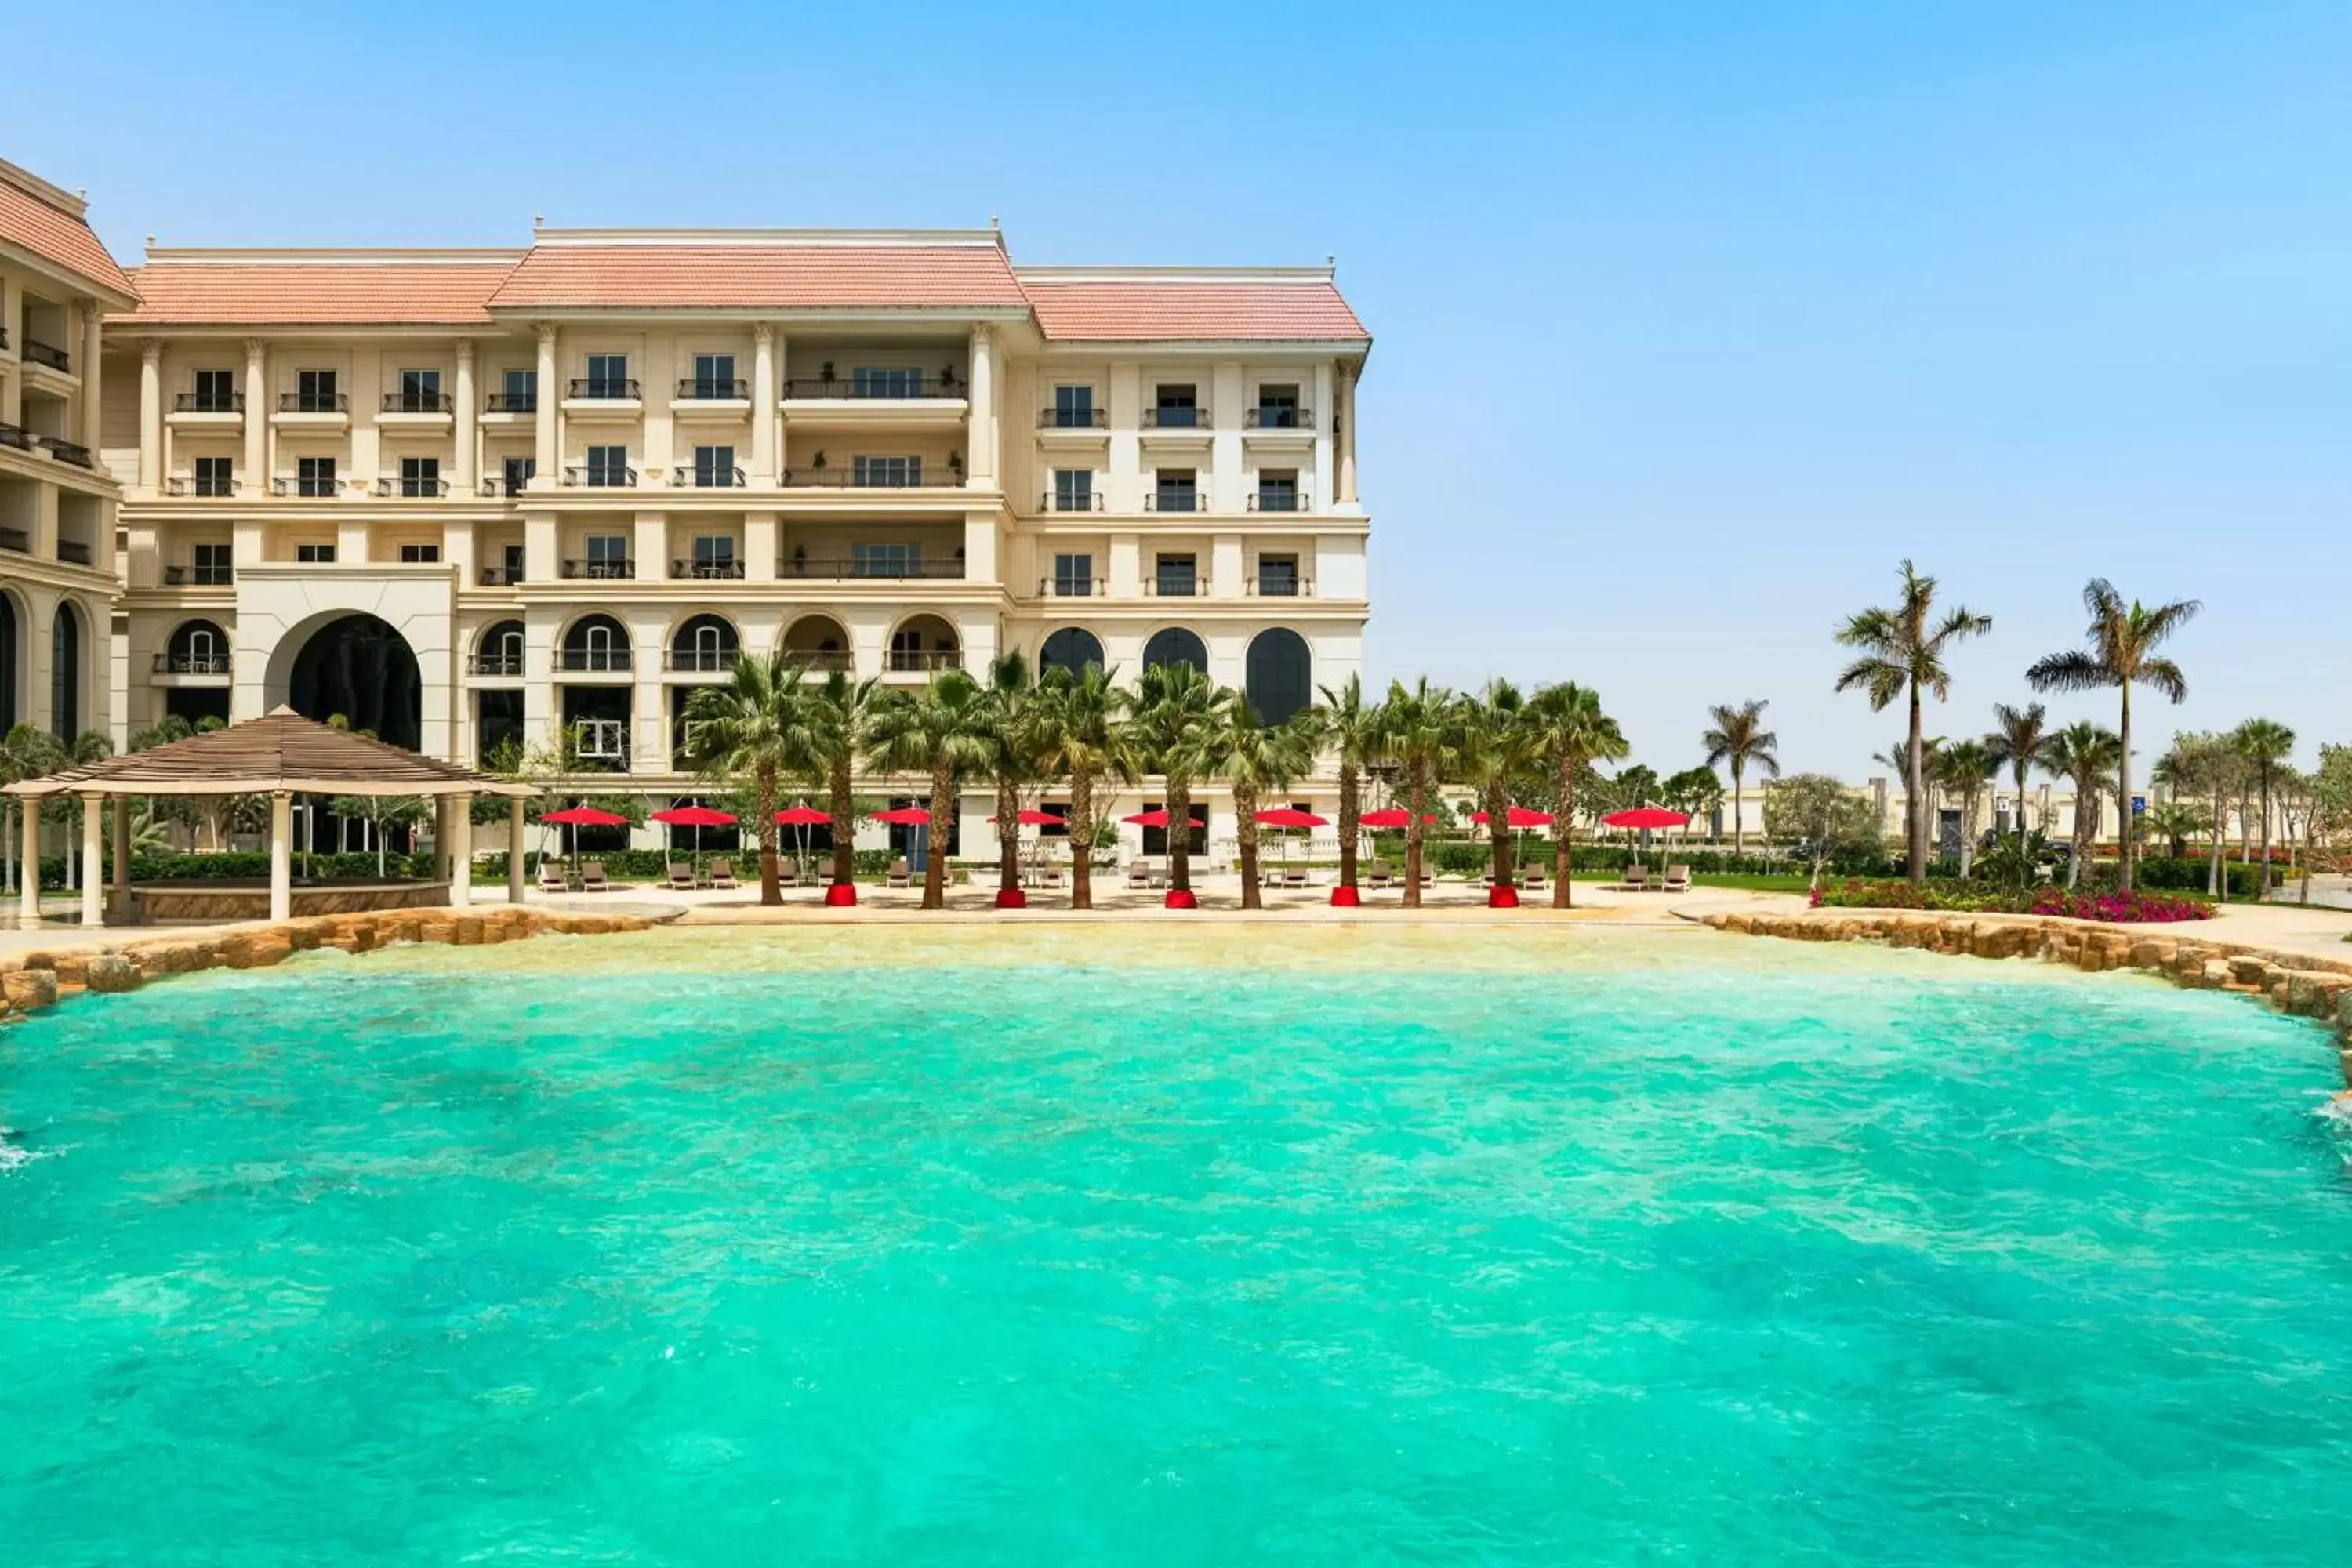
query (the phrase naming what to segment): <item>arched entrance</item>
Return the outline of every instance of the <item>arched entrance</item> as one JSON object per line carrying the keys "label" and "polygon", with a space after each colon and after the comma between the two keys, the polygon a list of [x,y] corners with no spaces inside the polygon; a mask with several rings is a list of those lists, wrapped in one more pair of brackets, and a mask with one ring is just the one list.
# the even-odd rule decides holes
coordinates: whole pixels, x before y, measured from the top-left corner
{"label": "arched entrance", "polygon": [[20,620],[14,594],[0,591],[0,735],[14,727],[18,719],[19,682],[22,666]]}
{"label": "arched entrance", "polygon": [[52,732],[57,738],[70,743],[81,730],[82,651],[84,641],[79,611],[70,601],[59,601],[53,624],[52,656]]}
{"label": "arched entrance", "polygon": [[1145,646],[1141,662],[1146,669],[1162,666],[1187,665],[1205,675],[1208,666],[1208,655],[1202,639],[1190,629],[1179,626],[1164,628],[1151,637]]}
{"label": "arched entrance", "polygon": [[417,659],[406,641],[390,624],[373,615],[354,612],[328,622],[308,638],[295,658],[289,683],[288,702],[299,715],[326,722],[340,716],[352,730],[369,733],[390,744],[411,750],[422,750],[422,684]]}

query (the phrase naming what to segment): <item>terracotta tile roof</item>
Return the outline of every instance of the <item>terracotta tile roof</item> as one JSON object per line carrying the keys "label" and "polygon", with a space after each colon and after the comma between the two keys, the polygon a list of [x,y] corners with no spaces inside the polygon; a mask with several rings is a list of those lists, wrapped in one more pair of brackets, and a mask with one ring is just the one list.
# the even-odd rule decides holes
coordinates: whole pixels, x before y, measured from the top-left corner
{"label": "terracotta tile roof", "polygon": [[104,290],[127,296],[134,292],[132,284],[83,218],[53,205],[9,181],[0,179],[0,238],[72,273]]}
{"label": "terracotta tile roof", "polygon": [[282,705],[264,716],[142,752],[128,753],[6,787],[9,794],[43,796],[88,786],[92,792],[150,795],[215,795],[290,791],[328,795],[395,795],[474,793],[515,797],[537,796],[536,787],[490,778],[457,765],[300,717]]}
{"label": "terracotta tile roof", "polygon": [[430,260],[316,258],[299,259],[152,258],[131,274],[142,303],[134,310],[107,317],[109,323],[281,326],[341,325],[465,325],[488,322],[485,301],[514,266],[515,256],[486,257],[472,252],[466,259]]}
{"label": "terracotta tile roof", "polygon": [[1027,279],[1024,285],[1045,337],[1052,340],[1121,342],[1309,342],[1369,341],[1369,333],[1333,284],[1318,277],[1298,281],[1085,280]]}
{"label": "terracotta tile roof", "polygon": [[495,308],[924,309],[1023,307],[1027,301],[1002,251],[996,245],[817,245],[711,244],[544,245],[531,250],[488,301]]}

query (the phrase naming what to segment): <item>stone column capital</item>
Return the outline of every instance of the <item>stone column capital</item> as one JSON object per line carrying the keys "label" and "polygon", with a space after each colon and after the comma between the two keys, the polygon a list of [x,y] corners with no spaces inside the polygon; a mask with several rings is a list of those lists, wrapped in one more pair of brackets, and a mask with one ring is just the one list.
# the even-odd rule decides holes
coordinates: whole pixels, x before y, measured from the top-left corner
{"label": "stone column capital", "polygon": [[538,343],[543,348],[551,348],[556,341],[558,330],[557,324],[550,321],[541,321],[535,324]]}
{"label": "stone column capital", "polygon": [[143,364],[152,366],[160,364],[163,345],[160,339],[149,338],[142,343],[142,359]]}
{"label": "stone column capital", "polygon": [[267,340],[259,337],[249,337],[244,340],[244,349],[248,363],[257,363],[265,357],[267,349]]}
{"label": "stone column capital", "polygon": [[461,337],[456,341],[456,357],[460,365],[471,364],[475,353],[475,341],[468,337]]}
{"label": "stone column capital", "polygon": [[753,335],[755,343],[763,346],[772,346],[775,339],[776,331],[774,323],[765,321],[753,323]]}

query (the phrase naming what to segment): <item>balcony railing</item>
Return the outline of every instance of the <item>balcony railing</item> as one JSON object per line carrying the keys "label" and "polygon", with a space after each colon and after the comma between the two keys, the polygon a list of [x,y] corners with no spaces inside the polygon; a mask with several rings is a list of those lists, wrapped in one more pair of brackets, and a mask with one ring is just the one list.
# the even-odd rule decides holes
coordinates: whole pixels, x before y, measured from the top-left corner
{"label": "balcony railing", "polygon": [[523,568],[502,565],[485,565],[478,569],[478,576],[480,585],[488,587],[510,587],[521,584],[525,579]]}
{"label": "balcony railing", "polygon": [[349,395],[343,393],[307,392],[295,391],[280,394],[278,409],[283,413],[317,414],[349,414]]}
{"label": "balcony railing", "polygon": [[1149,407],[1141,411],[1141,427],[1161,429],[1206,430],[1212,427],[1210,410],[1205,407],[1171,406]]}
{"label": "balcony railing", "polygon": [[496,414],[536,414],[538,402],[536,392],[515,394],[497,391],[488,394],[485,408],[487,412]]}
{"label": "balcony railing", "polygon": [[179,476],[166,479],[166,494],[178,497],[217,498],[234,497],[238,491],[238,483],[233,477]]}
{"label": "balcony railing", "polygon": [[63,373],[70,374],[71,368],[69,357],[66,351],[27,336],[22,346],[22,358]]}
{"label": "balcony railing", "polygon": [[789,399],[909,400],[922,398],[954,398],[965,396],[964,384],[951,377],[922,375],[901,375],[863,380],[824,377],[787,379],[782,395]]}
{"label": "balcony railing", "polygon": [[749,398],[749,384],[743,379],[687,378],[677,382],[674,400],[693,402],[714,401],[743,401]]}
{"label": "balcony railing", "polygon": [[684,465],[674,468],[671,480],[673,487],[736,489],[744,487],[747,482],[745,470],[739,467],[725,468],[698,465]]}
{"label": "balcony railing", "polygon": [[416,476],[387,476],[379,478],[375,485],[375,494],[380,497],[397,497],[410,499],[429,499],[448,496],[451,483],[445,478]]}
{"label": "balcony railing", "polygon": [[242,413],[246,407],[243,394],[228,393],[182,392],[174,395],[174,413]]}
{"label": "balcony railing", "polygon": [[847,581],[865,579],[882,581],[912,580],[961,580],[966,575],[962,560],[901,562],[832,557],[797,557],[782,562],[780,574],[787,579]]}
{"label": "balcony railing", "polygon": [[567,579],[599,580],[634,580],[636,574],[635,560],[567,560],[561,562],[561,575]]}
{"label": "balcony railing", "polygon": [[0,420],[0,445],[28,451],[33,449],[36,441],[32,433],[21,426]]}
{"label": "balcony railing", "polygon": [[94,461],[89,447],[52,436],[46,436],[41,438],[43,445],[52,456],[62,461],[86,468],[95,468]]}
{"label": "balcony railing", "polygon": [[58,559],[62,562],[86,566],[95,563],[91,545],[76,541],[61,539],[57,543]]}
{"label": "balcony railing", "polygon": [[1203,577],[1154,576],[1144,580],[1143,590],[1148,596],[1192,598],[1209,596],[1210,582]]}
{"label": "balcony railing", "polygon": [[501,678],[520,678],[523,673],[523,657],[520,654],[475,652],[467,656],[467,673],[474,676]]}
{"label": "balcony railing", "polygon": [[165,586],[228,586],[234,584],[234,567],[229,565],[189,565],[169,564],[164,567],[163,574]]}
{"label": "balcony railing", "polygon": [[621,673],[634,669],[633,650],[629,648],[564,647],[554,651],[554,668],[560,672]]}
{"label": "balcony railing", "polygon": [[1313,431],[1315,421],[1310,408],[1274,405],[1262,405],[1244,409],[1244,428]]}
{"label": "balcony railing", "polygon": [[512,498],[523,494],[528,480],[518,480],[497,475],[483,477],[479,482],[479,493],[485,497],[497,498],[500,497]]}
{"label": "balcony railing", "polygon": [[1296,576],[1267,576],[1262,575],[1246,580],[1245,586],[1249,595],[1265,597],[1299,597],[1313,596],[1312,581]]}
{"label": "balcony railing", "polygon": [[743,561],[730,559],[710,560],[679,560],[670,562],[670,575],[673,579],[718,581],[742,580],[745,574]]}
{"label": "balcony railing", "polygon": [[441,392],[416,390],[401,390],[383,394],[381,412],[387,413],[425,414],[446,414],[453,411],[453,395]]}
{"label": "balcony railing", "polygon": [[1084,494],[1071,494],[1056,491],[1048,491],[1044,494],[1040,509],[1051,512],[1100,511],[1105,510],[1105,499],[1102,492],[1093,490]]}
{"label": "balcony railing", "polygon": [[734,670],[740,659],[740,649],[730,647],[717,648],[667,648],[663,653],[663,669],[671,672],[718,673]]}
{"label": "balcony railing", "polygon": [[21,553],[29,553],[31,547],[30,539],[26,531],[12,528],[0,528],[0,549]]}
{"label": "balcony railing", "polygon": [[569,381],[566,397],[575,400],[598,401],[621,401],[640,400],[642,396],[641,383],[635,379],[586,378]]}
{"label": "balcony railing", "polygon": [[563,473],[563,482],[567,487],[583,488],[635,488],[638,479],[637,470],[632,467],[614,468],[577,465],[565,467]]}
{"label": "balcony railing", "polygon": [[231,674],[230,658],[226,655],[202,655],[159,653],[152,659],[152,669],[155,674],[223,676]]}
{"label": "balcony railing", "polygon": [[950,468],[947,478],[925,470],[870,469],[861,472],[853,468],[829,467],[822,468],[787,469],[780,477],[780,483],[789,487],[827,487],[884,489],[960,487],[963,484],[963,471],[959,468]]}
{"label": "balcony railing", "polygon": [[893,648],[887,655],[887,669],[896,673],[933,671],[963,668],[961,650],[921,651]]}
{"label": "balcony railing", "polygon": [[1205,497],[1197,490],[1160,489],[1144,495],[1144,510],[1148,511],[1189,513],[1206,510]]}
{"label": "balcony railing", "polygon": [[1309,510],[1309,497],[1302,490],[1286,490],[1261,489],[1250,494],[1245,500],[1246,510],[1260,512],[1300,512]]}
{"label": "balcony railing", "polygon": [[1097,577],[1085,578],[1056,576],[1041,580],[1038,593],[1041,597],[1084,597],[1105,596],[1108,592],[1108,579]]}
{"label": "balcony railing", "polygon": [[1046,407],[1040,410],[1038,423],[1039,428],[1058,429],[1108,429],[1108,408],[1076,409]]}
{"label": "balcony railing", "polygon": [[298,497],[316,499],[331,499],[341,494],[341,479],[335,476],[321,477],[276,477],[271,479],[271,493],[278,497]]}

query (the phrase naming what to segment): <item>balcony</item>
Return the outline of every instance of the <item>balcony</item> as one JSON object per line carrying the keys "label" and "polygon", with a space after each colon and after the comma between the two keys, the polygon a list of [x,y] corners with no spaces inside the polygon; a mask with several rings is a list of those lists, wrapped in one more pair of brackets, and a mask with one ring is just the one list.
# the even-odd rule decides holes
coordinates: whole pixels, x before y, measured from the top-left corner
{"label": "balcony", "polygon": [[662,658],[662,668],[667,673],[722,673],[734,670],[740,661],[740,650],[735,648],[665,648]]}
{"label": "balcony", "polygon": [[886,668],[892,673],[926,673],[964,668],[961,650],[926,651],[892,648],[887,655]]}
{"label": "balcony", "polygon": [[429,476],[385,476],[375,480],[374,492],[379,498],[435,499],[446,497],[450,492],[450,483],[446,479]]}
{"label": "balcony", "polygon": [[493,415],[536,415],[539,400],[535,392],[514,394],[494,391],[487,395],[484,412]]}
{"label": "balcony", "polygon": [[446,415],[453,412],[453,400],[451,395],[436,391],[410,389],[383,393],[380,411],[386,414]]}
{"label": "balcony", "polygon": [[1066,598],[1071,597],[1100,597],[1108,595],[1108,580],[1100,577],[1082,577],[1056,576],[1041,580],[1037,595],[1041,597]]}
{"label": "balcony", "polygon": [[787,652],[793,659],[805,666],[807,676],[812,678],[836,674],[852,675],[855,670],[855,657],[846,651],[804,650],[787,648]]}
{"label": "balcony", "polygon": [[0,550],[29,554],[31,550],[30,537],[26,531],[14,528],[0,528]]}
{"label": "balcony", "polygon": [[844,379],[835,376],[791,379],[784,383],[783,396],[788,400],[909,401],[923,399],[961,399],[966,395],[964,384],[952,376],[931,376],[917,372],[896,373]]}
{"label": "balcony", "polygon": [[739,467],[714,467],[700,465],[683,465],[672,469],[671,485],[677,488],[711,489],[743,489],[747,482],[745,470]]}
{"label": "balcony", "polygon": [[335,415],[349,416],[349,397],[347,394],[320,392],[289,392],[279,395],[278,408],[280,414],[329,416]]}
{"label": "balcony", "polygon": [[1257,576],[1245,580],[1245,590],[1250,596],[1291,598],[1314,596],[1311,581],[1290,574],[1268,574],[1262,573]]}
{"label": "balcony", "polygon": [[480,585],[486,587],[512,587],[520,584],[525,579],[524,569],[501,565],[486,565],[478,568],[478,578]]}
{"label": "balcony", "polygon": [[0,420],[0,445],[29,452],[35,448],[35,438],[31,432],[19,426]]}
{"label": "balcony", "polygon": [[565,486],[574,488],[614,489],[633,489],[638,485],[638,472],[634,467],[614,468],[586,465],[570,465],[563,469],[562,482]]}
{"label": "balcony", "polygon": [[62,461],[88,469],[94,468],[95,465],[91,452],[87,447],[52,436],[41,437],[42,444],[51,456]]}
{"label": "balcony", "polygon": [[479,494],[487,498],[515,498],[523,494],[528,482],[501,476],[487,476],[478,480]]}
{"label": "balcony", "polygon": [[174,395],[169,422],[176,426],[222,426],[240,423],[247,403],[242,394],[214,392],[183,392]]}
{"label": "balcony", "polygon": [[163,570],[163,584],[167,586],[226,587],[234,584],[234,566],[218,564],[167,564]]}
{"label": "balcony", "polygon": [[634,669],[633,649],[593,647],[566,647],[554,649],[553,665],[556,671],[566,673],[627,673]]}
{"label": "balcony", "polygon": [[78,541],[60,539],[57,545],[57,555],[60,562],[87,567],[95,564],[91,545]]}
{"label": "balcony", "polygon": [[205,476],[177,476],[167,479],[165,486],[166,493],[171,496],[212,499],[232,498],[238,493],[239,486],[234,477]]}
{"label": "balcony", "polygon": [[21,357],[27,363],[68,374],[71,374],[71,361],[66,351],[28,337],[22,345]]}
{"label": "balcony", "polygon": [[641,383],[634,379],[591,377],[568,382],[562,407],[567,414],[584,420],[634,420],[642,414],[644,405]]}
{"label": "balcony", "polygon": [[1074,409],[1046,407],[1040,410],[1037,423],[1040,430],[1100,431],[1108,428],[1108,410],[1103,408]]}
{"label": "balcony", "polygon": [[154,674],[163,675],[226,677],[231,673],[231,661],[227,655],[200,655],[160,653],[154,656],[152,668]]}
{"label": "balcony", "polygon": [[677,381],[673,401],[702,403],[727,402],[749,402],[749,384],[741,379],[686,378]]}
{"label": "balcony", "polygon": [[1141,411],[1140,427],[1147,430],[1193,432],[1208,432],[1213,426],[1210,409],[1198,406],[1169,405],[1148,408]]}
{"label": "balcony", "polygon": [[809,557],[797,555],[781,563],[780,575],[787,580],[849,581],[961,580],[965,577],[964,562],[960,556],[947,561],[908,560],[890,557]]}
{"label": "balcony", "polygon": [[1199,490],[1191,489],[1180,489],[1163,488],[1146,494],[1143,499],[1144,510],[1167,513],[1191,513],[1207,510],[1206,499]]}
{"label": "balcony", "polygon": [[1144,580],[1142,587],[1146,596],[1168,598],[1203,598],[1210,596],[1210,582],[1204,577],[1183,575],[1156,574]]}
{"label": "balcony", "polygon": [[831,467],[819,468],[788,469],[779,476],[781,484],[792,488],[846,488],[888,489],[917,488],[961,488],[965,479],[961,465],[950,466],[945,477],[929,474],[922,469],[892,468],[881,469]]}
{"label": "balcony", "polygon": [[708,560],[681,560],[670,562],[670,578],[677,580],[714,581],[741,581],[745,577],[744,563],[739,560],[728,559]]}
{"label": "balcony", "polygon": [[274,477],[270,482],[272,495],[279,498],[295,497],[309,499],[333,499],[341,495],[341,479],[335,476],[317,476],[288,477]]}
{"label": "balcony", "polygon": [[929,375],[909,370],[849,376],[786,379],[782,386],[783,407],[791,423],[798,428],[846,430],[919,427],[961,428],[968,411],[968,385],[951,375]]}
{"label": "balcony", "polygon": [[1249,408],[1244,410],[1244,430],[1284,431],[1313,433],[1315,426],[1312,410],[1307,407],[1271,405]]}
{"label": "balcony", "polygon": [[1100,491],[1093,491],[1078,494],[1050,491],[1044,494],[1041,500],[1041,510],[1049,512],[1102,511],[1106,509],[1105,497]]}
{"label": "balcony", "polygon": [[635,560],[584,560],[566,559],[560,563],[560,575],[566,579],[617,581],[635,579],[636,574]]}
{"label": "balcony", "polygon": [[1310,500],[1304,490],[1294,489],[1270,489],[1262,487],[1245,499],[1246,510],[1260,512],[1302,512],[1311,510]]}
{"label": "balcony", "polygon": [[520,678],[523,673],[523,657],[519,653],[494,653],[474,652],[467,657],[466,672],[468,676],[509,679]]}

